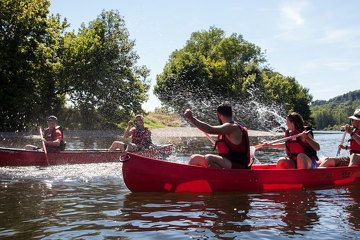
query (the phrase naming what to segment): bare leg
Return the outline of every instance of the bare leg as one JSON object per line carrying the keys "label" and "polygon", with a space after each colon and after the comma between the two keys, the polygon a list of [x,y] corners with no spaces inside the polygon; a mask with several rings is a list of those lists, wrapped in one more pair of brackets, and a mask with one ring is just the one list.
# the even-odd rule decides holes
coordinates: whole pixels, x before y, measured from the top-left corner
{"label": "bare leg", "polygon": [[133,143],[129,143],[131,144],[128,144],[126,151],[128,152],[132,152],[137,151],[137,145]]}
{"label": "bare leg", "polygon": [[220,156],[216,155],[209,154],[204,156],[207,162],[209,167],[212,168],[219,168],[230,169],[232,168],[232,164],[231,161]]}
{"label": "bare leg", "polygon": [[33,150],[37,150],[40,149],[36,146],[32,145],[26,145],[25,148],[25,150],[29,150],[27,151],[31,150],[29,151]]}
{"label": "bare leg", "polygon": [[296,168],[295,165],[294,161],[287,158],[280,158],[277,163],[277,168],[280,169],[294,169]]}
{"label": "bare leg", "polygon": [[205,156],[197,154],[195,154],[191,156],[188,163],[189,165],[193,165],[198,166],[208,167],[207,160],[206,162]]}
{"label": "bare leg", "polygon": [[320,167],[335,167],[336,165],[336,160],[333,158],[327,157],[329,158],[325,158],[323,162],[318,166]]}
{"label": "bare leg", "polygon": [[360,154],[357,154],[355,153],[350,156],[350,160],[349,167],[353,167],[358,166],[358,165],[360,162]]}
{"label": "bare leg", "polygon": [[312,164],[312,162],[310,158],[305,154],[304,153],[300,153],[299,155],[298,153],[297,160],[297,169],[310,169]]}
{"label": "bare leg", "polygon": [[122,142],[118,141],[114,141],[109,149],[109,151],[114,151],[119,150],[123,152],[124,150],[124,145],[126,145]]}

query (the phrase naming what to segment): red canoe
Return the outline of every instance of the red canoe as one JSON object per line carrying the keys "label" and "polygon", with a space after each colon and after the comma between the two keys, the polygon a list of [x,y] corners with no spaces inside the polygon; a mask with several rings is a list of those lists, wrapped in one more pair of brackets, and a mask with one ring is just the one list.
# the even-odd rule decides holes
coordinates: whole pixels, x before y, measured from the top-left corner
{"label": "red canoe", "polygon": [[[125,154],[117,151],[111,152],[104,150],[66,150],[59,153],[48,153],[48,158],[49,164],[46,159],[44,152],[40,151],[29,151],[20,149],[10,148],[0,148],[0,167],[5,166],[35,166],[50,165],[71,164],[105,163],[108,162],[119,162],[119,157]],[[161,159],[163,154],[171,155],[172,151],[172,145],[167,145],[159,148],[158,150],[154,149],[136,153],[143,156]]]}
{"label": "red canoe", "polygon": [[122,158],[123,163],[122,170],[124,182],[130,191],[135,192],[251,192],[276,191],[290,189],[296,189],[320,187],[328,188],[360,182],[360,167],[341,167],[310,169],[300,170],[296,169],[286,170],[282,170],[276,169],[276,164],[253,165],[251,170],[245,170],[241,169],[235,170],[213,169],[154,159],[129,153]]}

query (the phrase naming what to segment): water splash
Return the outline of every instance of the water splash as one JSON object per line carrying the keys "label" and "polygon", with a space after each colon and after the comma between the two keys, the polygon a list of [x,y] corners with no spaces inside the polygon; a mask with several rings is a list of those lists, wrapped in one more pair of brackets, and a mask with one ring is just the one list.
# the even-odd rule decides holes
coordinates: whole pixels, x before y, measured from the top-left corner
{"label": "water splash", "polygon": [[286,120],[284,116],[286,116],[286,111],[284,106],[275,102],[265,103],[259,96],[257,89],[248,89],[247,92],[250,97],[245,100],[238,100],[227,99],[217,96],[213,96],[205,100],[198,98],[199,99],[188,98],[187,102],[187,107],[193,110],[196,117],[212,124],[217,124],[216,108],[220,104],[227,101],[231,103],[234,115],[234,119],[245,126],[249,129],[270,131],[277,132],[283,132],[286,128]]}

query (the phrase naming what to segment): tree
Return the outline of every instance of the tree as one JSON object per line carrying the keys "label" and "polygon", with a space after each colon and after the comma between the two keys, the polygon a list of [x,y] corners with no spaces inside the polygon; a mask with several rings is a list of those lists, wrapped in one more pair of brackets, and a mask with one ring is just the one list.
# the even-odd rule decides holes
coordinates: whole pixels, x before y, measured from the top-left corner
{"label": "tree", "polygon": [[117,11],[106,12],[104,11],[93,21],[87,27],[83,24],[77,34],[73,33],[68,33],[65,38],[64,51],[64,67],[62,73],[63,84],[71,101],[81,112],[83,128],[87,129],[109,127],[114,127],[114,124],[127,119],[131,113],[141,112],[141,105],[147,98],[146,92],[149,90],[149,83],[147,79],[150,71],[144,66],[137,66],[135,65],[139,57],[134,50],[134,41],[130,40],[124,21]]}
{"label": "tree", "polygon": [[[217,105],[224,101],[230,101],[234,107],[236,117],[251,128],[271,128],[273,118],[266,116],[267,119],[260,119],[262,108],[267,108],[267,113],[276,109],[283,118],[289,111],[298,111],[308,121],[310,117],[309,105],[311,100],[308,90],[300,86],[294,78],[286,77],[272,71],[265,65],[266,61],[264,55],[259,47],[244,40],[241,35],[233,34],[226,38],[223,30],[211,26],[208,31],[194,32],[183,49],[174,51],[171,55],[161,74],[157,75],[157,81],[154,92],[164,104],[173,107],[176,112],[181,113],[188,107],[195,109],[202,118],[207,120],[216,119],[214,115]],[[278,103],[279,107],[273,105]]]}
{"label": "tree", "polygon": [[58,17],[47,17],[48,13],[49,1],[45,0],[25,0],[21,1],[13,0],[1,0],[0,17],[0,77],[1,81],[0,86],[0,120],[2,123],[0,130],[16,130],[25,129],[34,123],[38,121],[39,111],[44,114],[49,113],[56,108],[58,109],[63,103],[63,96],[56,95],[56,71],[62,66],[57,54],[59,36],[66,27],[66,23],[61,24]]}

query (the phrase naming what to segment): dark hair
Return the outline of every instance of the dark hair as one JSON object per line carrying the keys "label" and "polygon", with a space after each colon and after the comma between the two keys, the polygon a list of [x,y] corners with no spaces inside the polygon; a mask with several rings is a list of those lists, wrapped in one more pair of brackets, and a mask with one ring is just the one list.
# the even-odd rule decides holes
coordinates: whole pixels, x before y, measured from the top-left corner
{"label": "dark hair", "polygon": [[304,127],[304,121],[302,117],[299,113],[293,112],[291,113],[287,116],[287,119],[294,124],[295,129],[303,129]]}
{"label": "dark hair", "polygon": [[232,117],[232,108],[230,104],[231,103],[222,103],[224,104],[220,104],[217,108],[217,112],[222,115],[228,117]]}

